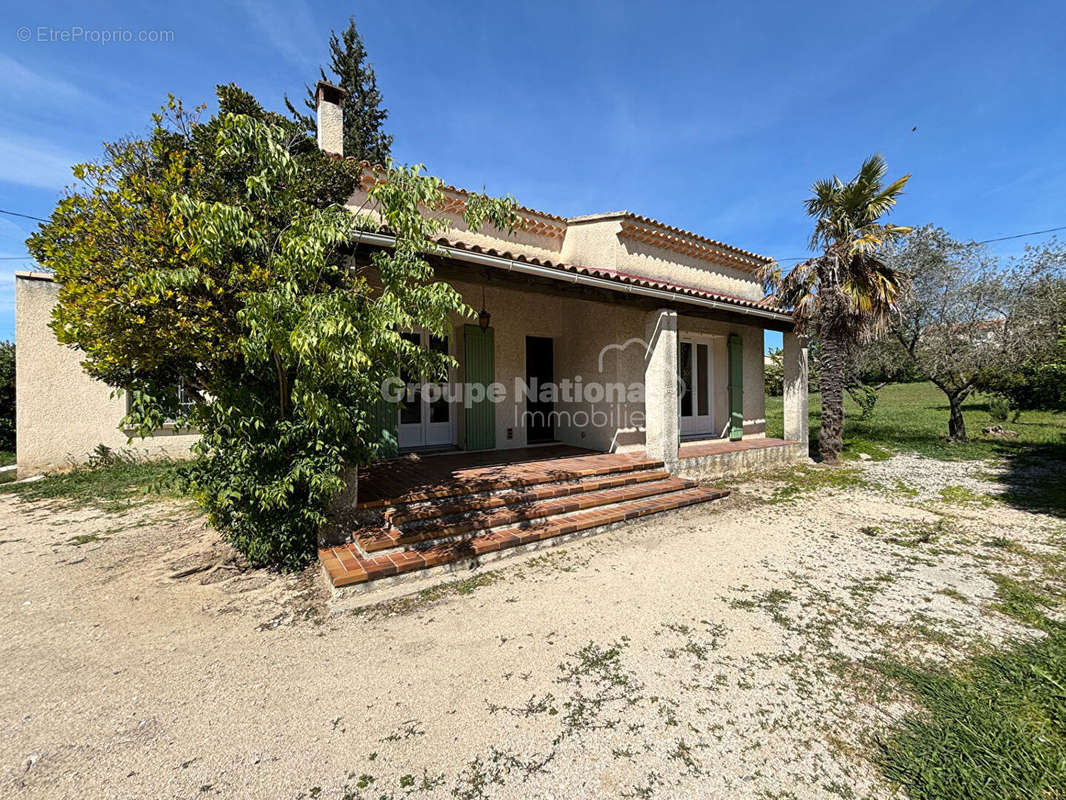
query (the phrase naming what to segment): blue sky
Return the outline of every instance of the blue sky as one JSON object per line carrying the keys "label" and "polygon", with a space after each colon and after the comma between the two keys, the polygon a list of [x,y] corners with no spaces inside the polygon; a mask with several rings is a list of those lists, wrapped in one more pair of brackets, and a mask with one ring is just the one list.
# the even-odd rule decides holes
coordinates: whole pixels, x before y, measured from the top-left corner
{"label": "blue sky", "polygon": [[[325,59],[327,33],[355,15],[378,74],[399,161],[421,162],[450,183],[515,195],[521,203],[565,216],[626,209],[781,259],[804,256],[810,229],[802,204],[812,180],[835,173],[849,176],[872,151],[885,153],[891,174],[914,173],[894,218],[901,223],[936,222],[960,238],[980,239],[1066,225],[1066,80],[1066,5],[1060,2],[718,3],[531,2],[527,3],[286,2],[62,3],[6,4],[0,39],[0,208],[46,217],[69,179],[69,164],[98,156],[102,141],[147,131],[151,114],[171,91],[191,105],[213,99],[213,85],[234,81],[278,109],[284,92],[299,96]],[[61,41],[80,30],[171,31],[169,43]],[[32,263],[2,260],[0,272],[0,338],[13,338],[13,272]],[[0,216],[0,258],[20,258],[34,222]],[[1015,240],[994,250],[1007,256],[1023,246]]]}

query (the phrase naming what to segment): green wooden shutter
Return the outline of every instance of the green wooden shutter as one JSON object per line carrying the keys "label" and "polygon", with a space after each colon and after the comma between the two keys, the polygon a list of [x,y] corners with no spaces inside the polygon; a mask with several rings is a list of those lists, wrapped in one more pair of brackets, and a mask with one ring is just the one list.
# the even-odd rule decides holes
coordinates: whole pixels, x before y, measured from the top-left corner
{"label": "green wooden shutter", "polygon": [[730,416],[729,439],[738,441],[743,435],[743,357],[742,338],[736,334],[731,334],[728,339],[729,375],[729,386]]}
{"label": "green wooden shutter", "polygon": [[395,457],[398,453],[397,423],[398,415],[398,404],[388,402],[385,398],[379,397],[374,409],[372,423],[374,427],[374,432],[370,439],[375,448],[377,459],[383,459]]}
{"label": "green wooden shutter", "polygon": [[[495,380],[494,363],[494,332],[491,327],[483,331],[478,325],[465,325],[464,332],[465,367],[467,391],[470,385],[479,384],[487,388]],[[467,450],[495,449],[495,406],[487,397],[468,406],[465,413],[465,434]]]}

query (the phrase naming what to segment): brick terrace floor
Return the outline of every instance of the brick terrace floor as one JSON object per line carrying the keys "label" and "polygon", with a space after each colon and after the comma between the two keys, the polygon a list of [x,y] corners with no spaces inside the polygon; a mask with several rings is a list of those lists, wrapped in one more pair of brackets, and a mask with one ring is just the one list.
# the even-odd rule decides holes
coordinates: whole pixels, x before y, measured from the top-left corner
{"label": "brick terrace floor", "polygon": [[732,441],[725,439],[697,440],[682,442],[679,451],[679,458],[684,459],[718,455],[749,450],[779,447],[798,443],[793,441],[774,438],[754,438],[737,441]]}
{"label": "brick terrace floor", "polygon": [[[384,525],[374,523],[352,532],[352,541],[318,550],[321,563],[334,588],[470,560],[474,561],[488,553],[520,547],[559,536],[597,528],[724,497],[728,491],[705,488],[690,480],[671,478],[660,460],[650,459],[643,453],[609,454],[563,445],[475,453],[413,454],[369,465],[359,470],[359,508],[384,510]],[[403,504],[447,498],[444,502],[411,507]]]}
{"label": "brick terrace floor", "polygon": [[607,454],[566,445],[550,446],[469,453],[465,452],[430,455],[413,454],[368,465],[359,471],[358,504],[359,508],[370,508],[494,489],[499,489],[580,477],[582,473],[599,474],[606,469],[616,468],[620,471],[633,468],[648,461],[644,454]]}

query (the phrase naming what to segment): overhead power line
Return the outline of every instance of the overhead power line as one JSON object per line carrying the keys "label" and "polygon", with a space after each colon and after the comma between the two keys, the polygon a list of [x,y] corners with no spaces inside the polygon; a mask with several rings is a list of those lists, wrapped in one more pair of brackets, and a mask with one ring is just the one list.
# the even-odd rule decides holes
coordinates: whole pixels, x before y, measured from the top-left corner
{"label": "overhead power line", "polygon": [[1050,233],[1063,230],[1066,230],[1066,226],[1060,226],[1054,228],[1038,231],[1020,234],[1011,235],[994,238],[976,242],[976,244],[982,244],[1021,238],[1025,238],[1025,237]]}
{"label": "overhead power line", "polygon": [[[1065,225],[1042,230],[991,238],[974,242],[974,244],[985,244],[1023,238],[1066,230]],[[32,215],[0,209],[0,214],[23,218],[46,223],[50,220],[48,220]],[[774,259],[779,263],[805,261],[813,256]],[[0,258],[0,260],[26,260],[21,258]]]}
{"label": "overhead power line", "polygon": [[[984,244],[1002,241],[1024,238],[1032,236],[1041,235],[1066,230],[1066,225],[1043,230],[997,237],[973,242],[973,244]],[[778,263],[785,262],[805,261],[813,256],[806,256],[804,257],[775,259]]]}
{"label": "overhead power line", "polygon": [[48,220],[38,217],[22,213],[0,209],[0,214],[4,214],[17,217],[24,218],[47,223]]}

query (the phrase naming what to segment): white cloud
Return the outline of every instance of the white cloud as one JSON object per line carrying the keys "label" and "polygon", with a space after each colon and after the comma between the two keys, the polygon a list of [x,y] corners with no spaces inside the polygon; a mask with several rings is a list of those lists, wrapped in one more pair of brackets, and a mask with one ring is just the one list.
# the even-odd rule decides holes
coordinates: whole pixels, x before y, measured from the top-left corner
{"label": "white cloud", "polygon": [[242,6],[252,21],[264,36],[269,44],[294,64],[304,67],[317,62],[321,56],[325,39],[322,32],[315,25],[312,12],[306,0],[294,0],[290,2],[280,2],[276,0],[242,0]]}
{"label": "white cloud", "polygon": [[5,131],[0,133],[0,181],[26,186],[60,191],[74,181],[70,166],[90,159],[87,155],[57,149],[34,139],[15,135]]}
{"label": "white cloud", "polygon": [[89,93],[74,84],[33,71],[20,62],[5,55],[0,55],[0,95],[10,99],[24,99],[44,97],[65,102],[73,102],[98,104],[99,100]]}

